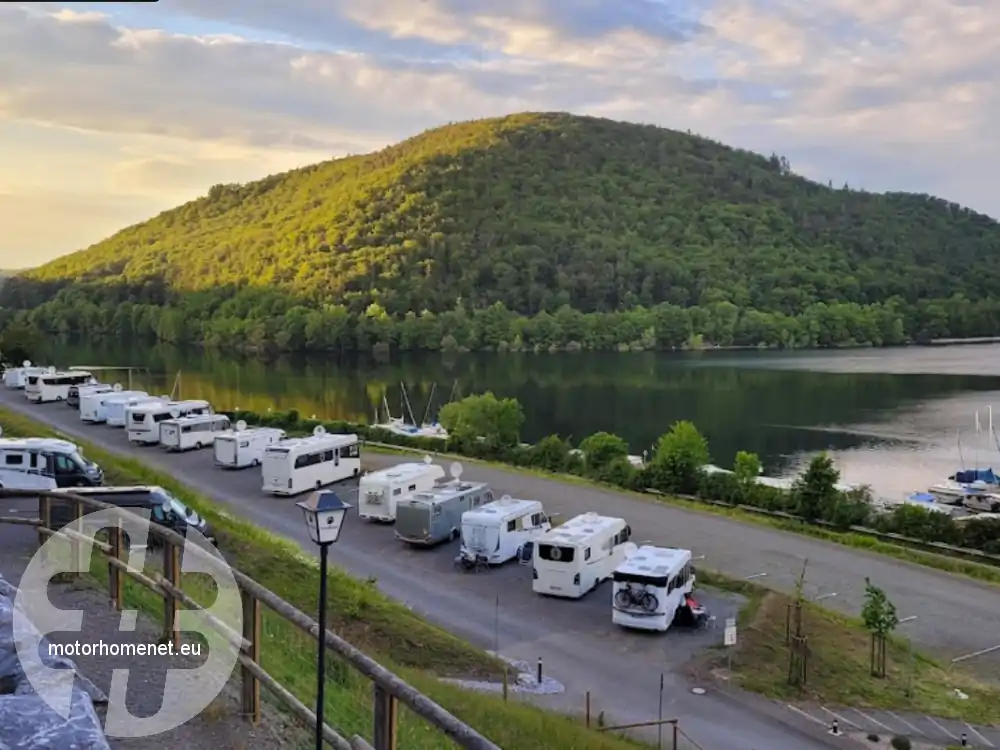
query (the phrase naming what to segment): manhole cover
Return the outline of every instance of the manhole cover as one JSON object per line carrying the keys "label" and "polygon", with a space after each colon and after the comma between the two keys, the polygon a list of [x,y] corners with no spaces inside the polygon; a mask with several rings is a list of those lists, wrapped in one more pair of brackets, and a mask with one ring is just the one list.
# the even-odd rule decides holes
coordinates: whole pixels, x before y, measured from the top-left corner
{"label": "manhole cover", "polygon": [[696,687],[691,690],[692,694],[699,695],[703,695],[707,692],[704,688]]}

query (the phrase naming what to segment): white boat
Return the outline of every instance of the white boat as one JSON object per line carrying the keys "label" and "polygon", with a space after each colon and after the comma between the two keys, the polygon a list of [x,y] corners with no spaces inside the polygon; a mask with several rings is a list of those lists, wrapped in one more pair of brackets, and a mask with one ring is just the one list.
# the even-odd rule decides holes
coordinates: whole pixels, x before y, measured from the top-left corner
{"label": "white boat", "polygon": [[[436,421],[426,422],[427,413],[419,426],[413,416],[405,386],[401,383],[401,387],[405,410],[409,413],[410,421],[408,422],[402,417],[393,417],[389,408],[385,395],[383,395],[383,407],[385,421],[379,422],[380,414],[376,410],[374,428],[385,430],[394,434],[408,437],[447,440],[449,436],[448,431]],[[431,399],[433,399],[435,385],[432,389]],[[427,409],[429,410],[431,401],[429,400]]]}
{"label": "white boat", "polygon": [[949,505],[964,505],[971,499],[991,496],[993,487],[982,481],[968,483],[958,482],[950,479],[928,487],[928,492],[935,497],[937,501]]}
{"label": "white boat", "polygon": [[934,495],[928,492],[913,492],[898,500],[883,498],[878,501],[878,505],[883,509],[889,511],[904,505],[918,506],[932,512],[943,513],[949,515],[954,515],[957,510],[957,506],[943,503],[938,500]]}

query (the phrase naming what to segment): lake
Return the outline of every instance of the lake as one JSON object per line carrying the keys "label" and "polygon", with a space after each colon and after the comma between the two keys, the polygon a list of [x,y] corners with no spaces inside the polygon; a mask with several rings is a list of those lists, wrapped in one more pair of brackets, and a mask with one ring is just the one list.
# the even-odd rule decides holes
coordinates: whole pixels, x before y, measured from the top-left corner
{"label": "lake", "polygon": [[[284,359],[267,363],[160,347],[131,350],[62,345],[45,352],[44,361],[68,365],[132,366],[147,369],[133,374],[134,385],[153,393],[170,393],[176,380],[184,397],[208,399],[218,409],[297,409],[302,415],[370,422],[384,395],[394,415],[400,415],[404,382],[413,414],[419,422],[425,413],[433,415],[455,390],[463,395],[488,391],[520,400],[526,415],[522,438],[529,442],[554,432],[575,442],[600,429],[627,438],[633,453],[642,453],[677,420],[692,420],[708,438],[714,463],[729,467],[738,449],[759,453],[768,475],[793,475],[813,451],[830,450],[846,482],[867,483],[887,497],[925,488],[964,465],[1000,466],[1000,454],[988,427],[988,407],[1000,404],[1000,345],[986,345],[830,352],[714,352],[675,354],[476,354],[401,356],[382,362],[370,359]],[[128,382],[125,372],[99,374],[104,382]],[[981,432],[974,430],[977,410],[980,414]]]}

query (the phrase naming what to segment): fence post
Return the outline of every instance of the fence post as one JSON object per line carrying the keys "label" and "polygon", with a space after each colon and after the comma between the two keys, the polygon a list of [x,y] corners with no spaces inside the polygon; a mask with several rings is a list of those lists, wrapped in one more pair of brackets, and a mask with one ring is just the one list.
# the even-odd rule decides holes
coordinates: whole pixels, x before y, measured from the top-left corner
{"label": "fence post", "polygon": [[679,736],[678,720],[674,719],[671,723],[672,723],[672,750],[678,750]]}
{"label": "fence post", "polygon": [[[109,594],[112,604],[118,612],[123,610],[124,574],[117,566],[109,562]],[[110,536],[111,548],[111,557],[119,561],[122,559],[123,533],[119,520],[111,530]]]}
{"label": "fence post", "polygon": [[[83,545],[79,538],[75,536],[71,539],[72,556],[74,567],[74,571],[70,575],[74,577],[79,577],[83,575],[85,562],[83,558]],[[80,521],[84,514],[84,507],[82,501],[73,499],[72,503],[73,513],[72,511],[73,522],[70,527],[73,531],[82,532],[82,524]]]}
{"label": "fence post", "polygon": [[395,697],[389,694],[386,690],[376,683],[374,687],[374,750],[397,750],[397,703]]}
{"label": "fence post", "polygon": [[41,531],[42,528],[51,529],[51,498],[47,495],[39,495],[39,518],[41,522],[38,534],[38,542],[40,547],[46,542],[49,536]]}
{"label": "fence post", "polygon": [[[243,638],[251,643],[248,655],[256,664],[260,665],[262,636],[261,604],[250,592],[240,588],[243,617]],[[249,718],[255,726],[259,724],[261,717],[260,684],[256,676],[245,667],[241,667],[242,703],[242,713]]]}
{"label": "fence post", "polygon": [[[168,592],[164,592],[164,640],[169,640],[177,650],[180,645],[180,632],[177,628],[178,622],[179,602]],[[180,550],[169,540],[163,539],[163,560],[164,578],[175,587],[181,588],[181,579]]]}
{"label": "fence post", "polygon": [[591,692],[587,690],[585,698],[585,726],[589,729],[591,725]]}

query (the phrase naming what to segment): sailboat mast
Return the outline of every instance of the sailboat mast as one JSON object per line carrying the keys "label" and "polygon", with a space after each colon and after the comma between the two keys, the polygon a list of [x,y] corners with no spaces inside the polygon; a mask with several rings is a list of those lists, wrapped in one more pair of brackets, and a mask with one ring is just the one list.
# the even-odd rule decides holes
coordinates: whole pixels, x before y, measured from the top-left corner
{"label": "sailboat mast", "polygon": [[408,396],[405,385],[402,381],[400,384],[401,388],[402,396],[404,404],[406,411],[409,415],[410,419],[410,424],[417,426],[412,412],[412,408],[409,401]]}
{"label": "sailboat mast", "polygon": [[427,402],[424,414],[422,419],[421,426],[428,424],[428,417],[431,410],[433,404],[433,400],[436,389],[436,382],[432,384],[431,391]]}
{"label": "sailboat mast", "polygon": [[960,463],[964,471],[967,467],[964,460],[961,439],[961,433],[960,428],[957,432],[957,441],[960,459]]}

